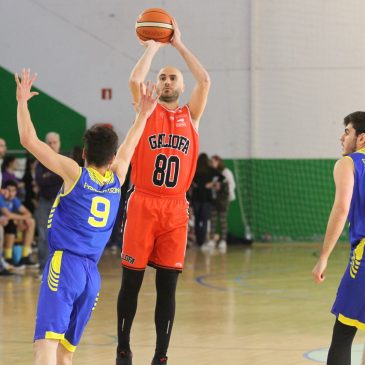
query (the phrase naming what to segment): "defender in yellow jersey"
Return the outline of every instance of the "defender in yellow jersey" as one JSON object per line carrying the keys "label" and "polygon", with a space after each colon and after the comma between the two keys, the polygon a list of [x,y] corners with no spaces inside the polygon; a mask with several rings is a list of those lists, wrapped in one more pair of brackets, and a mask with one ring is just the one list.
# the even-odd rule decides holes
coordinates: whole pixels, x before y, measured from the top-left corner
{"label": "defender in yellow jersey", "polygon": [[80,168],[74,160],[58,154],[38,138],[30,117],[27,102],[38,93],[30,91],[37,75],[30,76],[30,69],[22,71],[21,80],[15,75],[17,87],[16,95],[18,103],[17,116],[20,141],[22,145],[50,170],[62,177],[64,183],[50,212],[48,223],[50,254],[43,276],[38,304],[34,342],[34,360],[36,365],[72,364],[73,354],[97,301],[100,287],[100,276],[96,265],[111,234],[119,204],[121,186],[124,182],[131,158],[145,126],[147,119],[156,106],[155,85],[151,88],[148,82],[144,93],[144,84],[139,84],[142,96],[135,122],[117,151],[118,137],[112,129],[96,125],[85,132],[83,156],[85,160],[85,168]]}

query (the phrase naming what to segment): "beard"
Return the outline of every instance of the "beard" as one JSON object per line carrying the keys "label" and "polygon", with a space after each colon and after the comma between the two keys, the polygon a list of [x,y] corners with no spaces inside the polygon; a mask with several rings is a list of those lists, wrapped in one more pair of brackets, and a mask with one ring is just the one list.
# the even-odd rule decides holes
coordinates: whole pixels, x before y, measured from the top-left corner
{"label": "beard", "polygon": [[352,143],[347,145],[345,149],[345,146],[343,146],[342,156],[346,156],[355,152],[358,150],[356,143],[356,141],[355,141]]}
{"label": "beard", "polygon": [[179,92],[177,91],[172,91],[171,94],[166,94],[162,93],[158,100],[169,103],[170,102],[174,102],[178,100],[179,96]]}

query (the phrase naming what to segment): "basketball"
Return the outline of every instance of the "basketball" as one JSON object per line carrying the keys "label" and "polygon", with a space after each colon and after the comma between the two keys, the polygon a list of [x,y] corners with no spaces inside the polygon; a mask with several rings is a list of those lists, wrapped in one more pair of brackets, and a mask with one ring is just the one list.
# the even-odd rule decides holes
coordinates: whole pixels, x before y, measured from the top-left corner
{"label": "basketball", "polygon": [[163,9],[159,8],[150,8],[145,10],[140,14],[136,22],[136,34],[142,41],[153,40],[158,42],[165,43],[169,42],[173,34],[172,17],[168,12]]}

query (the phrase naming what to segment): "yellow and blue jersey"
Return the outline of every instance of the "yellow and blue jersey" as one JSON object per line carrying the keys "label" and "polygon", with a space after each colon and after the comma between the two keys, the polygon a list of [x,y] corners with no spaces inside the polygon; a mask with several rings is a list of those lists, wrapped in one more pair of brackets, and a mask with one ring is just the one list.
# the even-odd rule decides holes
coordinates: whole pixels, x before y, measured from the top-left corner
{"label": "yellow and blue jersey", "polygon": [[355,248],[362,239],[365,238],[365,167],[365,149],[362,149],[346,156],[346,158],[350,158],[353,162],[354,166],[354,185],[352,198],[351,202],[350,209],[348,216],[349,226],[349,235],[350,241],[352,248]]}
{"label": "yellow and blue jersey", "polygon": [[69,191],[64,192],[62,187],[56,198],[50,213],[48,221],[48,240],[51,253],[58,251],[65,251],[80,256],[88,258],[96,262],[98,262],[105,246],[111,234],[119,206],[121,187],[118,177],[110,170],[103,176],[97,171],[91,168],[80,168],[80,175]]}
{"label": "yellow and blue jersey", "polygon": [[331,310],[336,316],[340,322],[346,325],[355,327],[359,329],[365,330],[365,289],[364,285],[365,277],[365,255],[364,255],[365,241],[365,149],[361,149],[345,157],[352,160],[354,165],[354,182],[353,193],[348,218],[349,224],[349,235],[351,246],[351,250],[348,265],[340,283],[335,301]]}

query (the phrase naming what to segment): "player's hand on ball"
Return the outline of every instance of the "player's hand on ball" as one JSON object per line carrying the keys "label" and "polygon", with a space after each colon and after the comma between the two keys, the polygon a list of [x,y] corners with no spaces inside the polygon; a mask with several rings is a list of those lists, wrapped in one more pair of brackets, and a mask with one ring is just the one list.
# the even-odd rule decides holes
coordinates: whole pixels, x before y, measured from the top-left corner
{"label": "player's hand on ball", "polygon": [[142,45],[146,48],[156,48],[158,49],[164,46],[166,46],[167,43],[157,42],[151,39],[151,40],[144,41],[140,40],[140,44]]}
{"label": "player's hand on ball", "polygon": [[176,47],[179,44],[181,44],[181,32],[178,26],[177,22],[175,18],[172,18],[172,22],[174,30],[173,36],[170,42],[172,46]]}
{"label": "player's hand on ball", "polygon": [[145,88],[143,83],[140,83],[140,96],[141,94],[139,105],[138,107],[139,113],[143,113],[147,114],[147,117],[149,117],[153,111],[161,94],[156,94],[156,84],[151,85],[150,81],[148,81]]}
{"label": "player's hand on ball", "polygon": [[313,277],[316,283],[320,283],[324,281],[325,279],[325,277],[324,272],[327,266],[327,261],[322,259],[319,259],[317,263],[313,269],[312,272]]}
{"label": "player's hand on ball", "polygon": [[34,96],[40,94],[37,92],[33,92],[32,93],[31,88],[37,77],[36,73],[31,76],[30,72],[30,68],[26,69],[28,70],[23,69],[21,73],[21,80],[19,80],[19,77],[17,73],[15,75],[15,79],[17,87],[16,92],[16,98],[18,102],[24,101],[25,102],[29,100]]}

